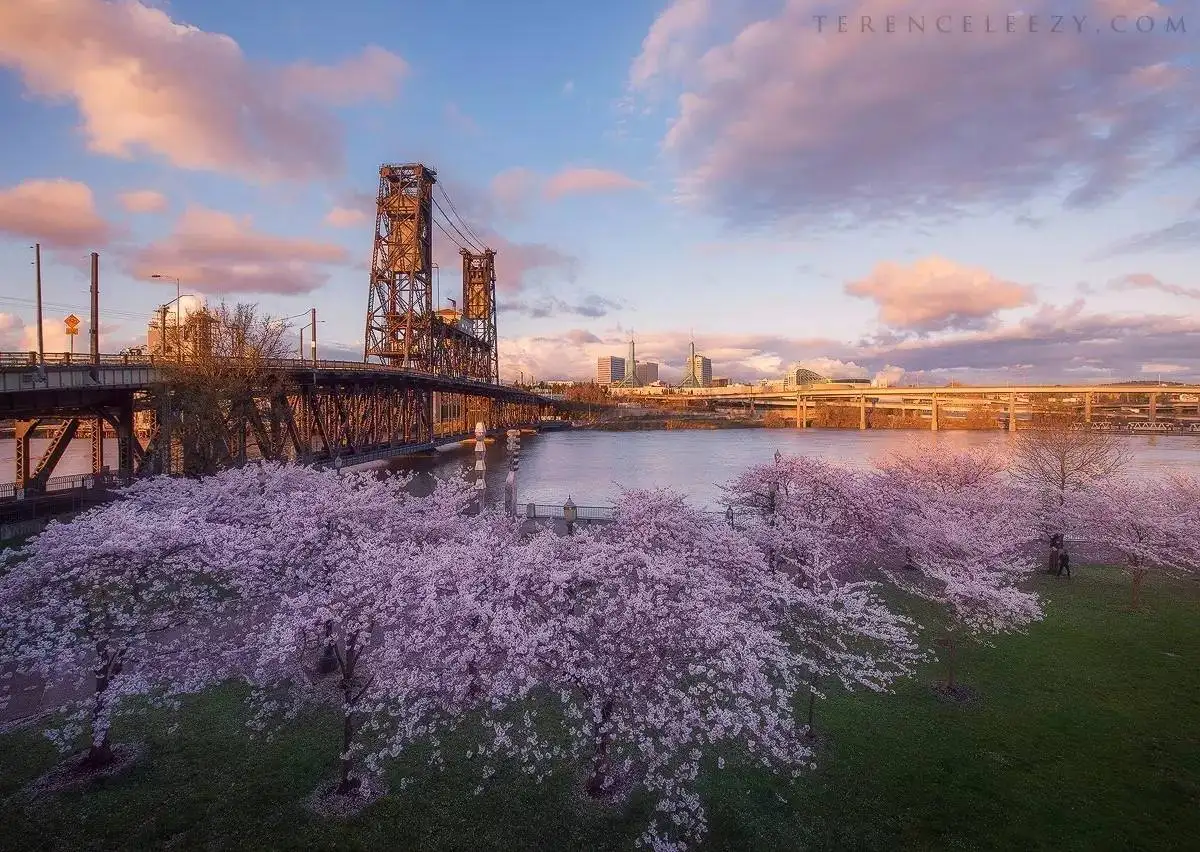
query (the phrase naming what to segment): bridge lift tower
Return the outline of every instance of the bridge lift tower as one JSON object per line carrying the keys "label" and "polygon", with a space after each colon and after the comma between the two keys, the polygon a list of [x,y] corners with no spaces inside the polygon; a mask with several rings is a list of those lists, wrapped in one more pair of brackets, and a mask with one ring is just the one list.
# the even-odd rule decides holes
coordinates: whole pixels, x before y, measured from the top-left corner
{"label": "bridge lift tower", "polygon": [[463,284],[463,320],[470,334],[482,344],[472,348],[479,354],[473,361],[471,373],[492,383],[498,383],[498,346],[496,312],[496,292],[495,251],[490,248],[476,254],[465,249],[459,249],[462,256]]}
{"label": "bridge lift tower", "polygon": [[364,361],[434,373],[435,348],[433,320],[432,266],[433,190],[437,172],[420,164],[386,164],[380,167],[376,223],[366,326]]}

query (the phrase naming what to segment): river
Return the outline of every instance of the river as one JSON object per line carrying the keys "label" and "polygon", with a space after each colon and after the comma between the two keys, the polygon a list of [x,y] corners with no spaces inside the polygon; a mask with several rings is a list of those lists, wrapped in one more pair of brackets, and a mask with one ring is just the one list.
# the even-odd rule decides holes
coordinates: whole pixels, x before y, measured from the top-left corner
{"label": "river", "polygon": [[[771,460],[776,449],[786,454],[805,454],[856,467],[869,467],[873,458],[906,446],[923,447],[934,453],[940,448],[1003,445],[1010,439],[1006,432],[948,431],[943,432],[767,429],[612,432],[581,430],[523,436],[517,482],[518,503],[560,504],[570,495],[578,506],[609,506],[621,488],[673,487],[686,493],[695,506],[718,509],[719,485],[750,465]],[[1133,435],[1120,437],[1134,450],[1133,473],[1179,470],[1200,474],[1200,435]],[[470,444],[430,457],[397,459],[390,467],[446,475],[474,465]],[[508,468],[503,438],[488,446],[488,492],[499,500]],[[90,441],[75,440],[55,470],[55,476],[90,472]],[[11,482],[14,477],[14,440],[0,441],[0,482]],[[116,441],[107,440],[105,457],[115,467]],[[33,440],[34,455],[45,449],[46,440]]]}

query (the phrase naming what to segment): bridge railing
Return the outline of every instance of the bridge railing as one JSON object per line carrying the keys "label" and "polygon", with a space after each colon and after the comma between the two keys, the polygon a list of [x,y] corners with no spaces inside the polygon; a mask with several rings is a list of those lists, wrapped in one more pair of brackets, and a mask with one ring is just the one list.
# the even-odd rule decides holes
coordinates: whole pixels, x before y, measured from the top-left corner
{"label": "bridge railing", "polygon": [[[451,380],[483,388],[508,387],[502,383],[498,385],[482,379],[379,363],[320,359],[247,359],[225,356],[218,356],[208,360],[233,366],[243,365],[260,369],[284,369],[294,371],[354,372],[368,374],[388,373],[435,381]],[[175,354],[100,354],[99,366],[170,368],[194,363],[187,358],[186,353],[182,361]],[[85,367],[94,364],[89,354],[45,353],[44,362],[47,367]],[[0,353],[0,369],[32,369],[38,367],[38,358],[35,352]],[[533,399],[542,399],[539,395],[526,391],[517,391]]]}
{"label": "bridge railing", "polygon": [[[127,480],[116,473],[108,473],[66,475],[49,478],[43,490],[24,489],[24,497],[30,497],[50,493],[82,489],[116,487],[127,484]],[[0,500],[11,500],[16,498],[17,490],[15,482],[0,483]]]}

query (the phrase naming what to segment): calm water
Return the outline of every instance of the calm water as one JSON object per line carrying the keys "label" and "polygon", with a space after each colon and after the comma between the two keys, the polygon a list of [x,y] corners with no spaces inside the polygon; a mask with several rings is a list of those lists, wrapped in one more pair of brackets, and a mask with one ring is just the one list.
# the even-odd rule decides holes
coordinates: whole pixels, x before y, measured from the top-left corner
{"label": "calm water", "polygon": [[[785,453],[811,455],[851,466],[867,467],[873,458],[909,444],[927,448],[1002,445],[1009,439],[1005,432],[932,432],[766,429],[633,432],[571,431],[523,437],[517,483],[518,503],[561,504],[569,494],[578,505],[610,505],[620,488],[672,487],[684,491],[695,505],[717,509],[718,485],[752,464],[769,461],[777,449]],[[1158,436],[1123,436],[1135,453],[1135,471],[1188,470],[1200,475],[1200,435]],[[396,460],[391,467],[449,474],[474,465],[473,451],[469,445],[429,458]],[[507,470],[504,441],[489,445],[487,459],[489,493],[500,499]],[[90,443],[76,440],[56,469],[55,476],[90,471]],[[0,441],[0,482],[14,479],[14,441]],[[115,468],[116,441],[106,441],[106,457]],[[46,441],[33,441],[35,454],[43,451]]]}
{"label": "calm water", "polygon": [[[869,467],[874,457],[911,445],[930,449],[1005,444],[1008,440],[1007,432],[930,432],[768,429],[632,432],[562,432],[522,437],[517,486],[517,503],[562,504],[569,494],[577,505],[609,506],[621,488],[671,487],[685,492],[695,506],[718,509],[719,486],[750,465],[770,461],[777,449],[786,454],[808,455],[859,468]],[[1133,466],[1136,472],[1151,473],[1163,470],[1189,470],[1200,476],[1200,435],[1123,437],[1135,451]],[[450,473],[474,465],[473,451],[467,447],[434,459],[415,459],[392,462],[392,468]],[[488,491],[497,499],[502,499],[504,477],[508,474],[503,441],[488,446]]]}

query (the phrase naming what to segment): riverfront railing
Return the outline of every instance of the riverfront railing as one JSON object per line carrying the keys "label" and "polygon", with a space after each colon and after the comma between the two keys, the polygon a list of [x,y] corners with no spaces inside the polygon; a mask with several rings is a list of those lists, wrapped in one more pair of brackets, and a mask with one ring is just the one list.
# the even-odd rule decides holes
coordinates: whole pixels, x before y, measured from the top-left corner
{"label": "riverfront railing", "polygon": [[[541,504],[527,503],[525,507],[525,517],[529,519],[564,519],[564,505]],[[615,512],[614,506],[575,506],[577,521],[613,521]],[[702,510],[703,514],[728,518],[727,511]]]}
{"label": "riverfront railing", "polygon": [[[128,483],[128,478],[124,478],[116,473],[89,473],[53,477],[47,480],[43,489],[24,489],[24,496],[33,496],[47,493],[68,491],[82,489],[117,487]],[[0,499],[16,499],[18,490],[15,482],[0,483]]]}

